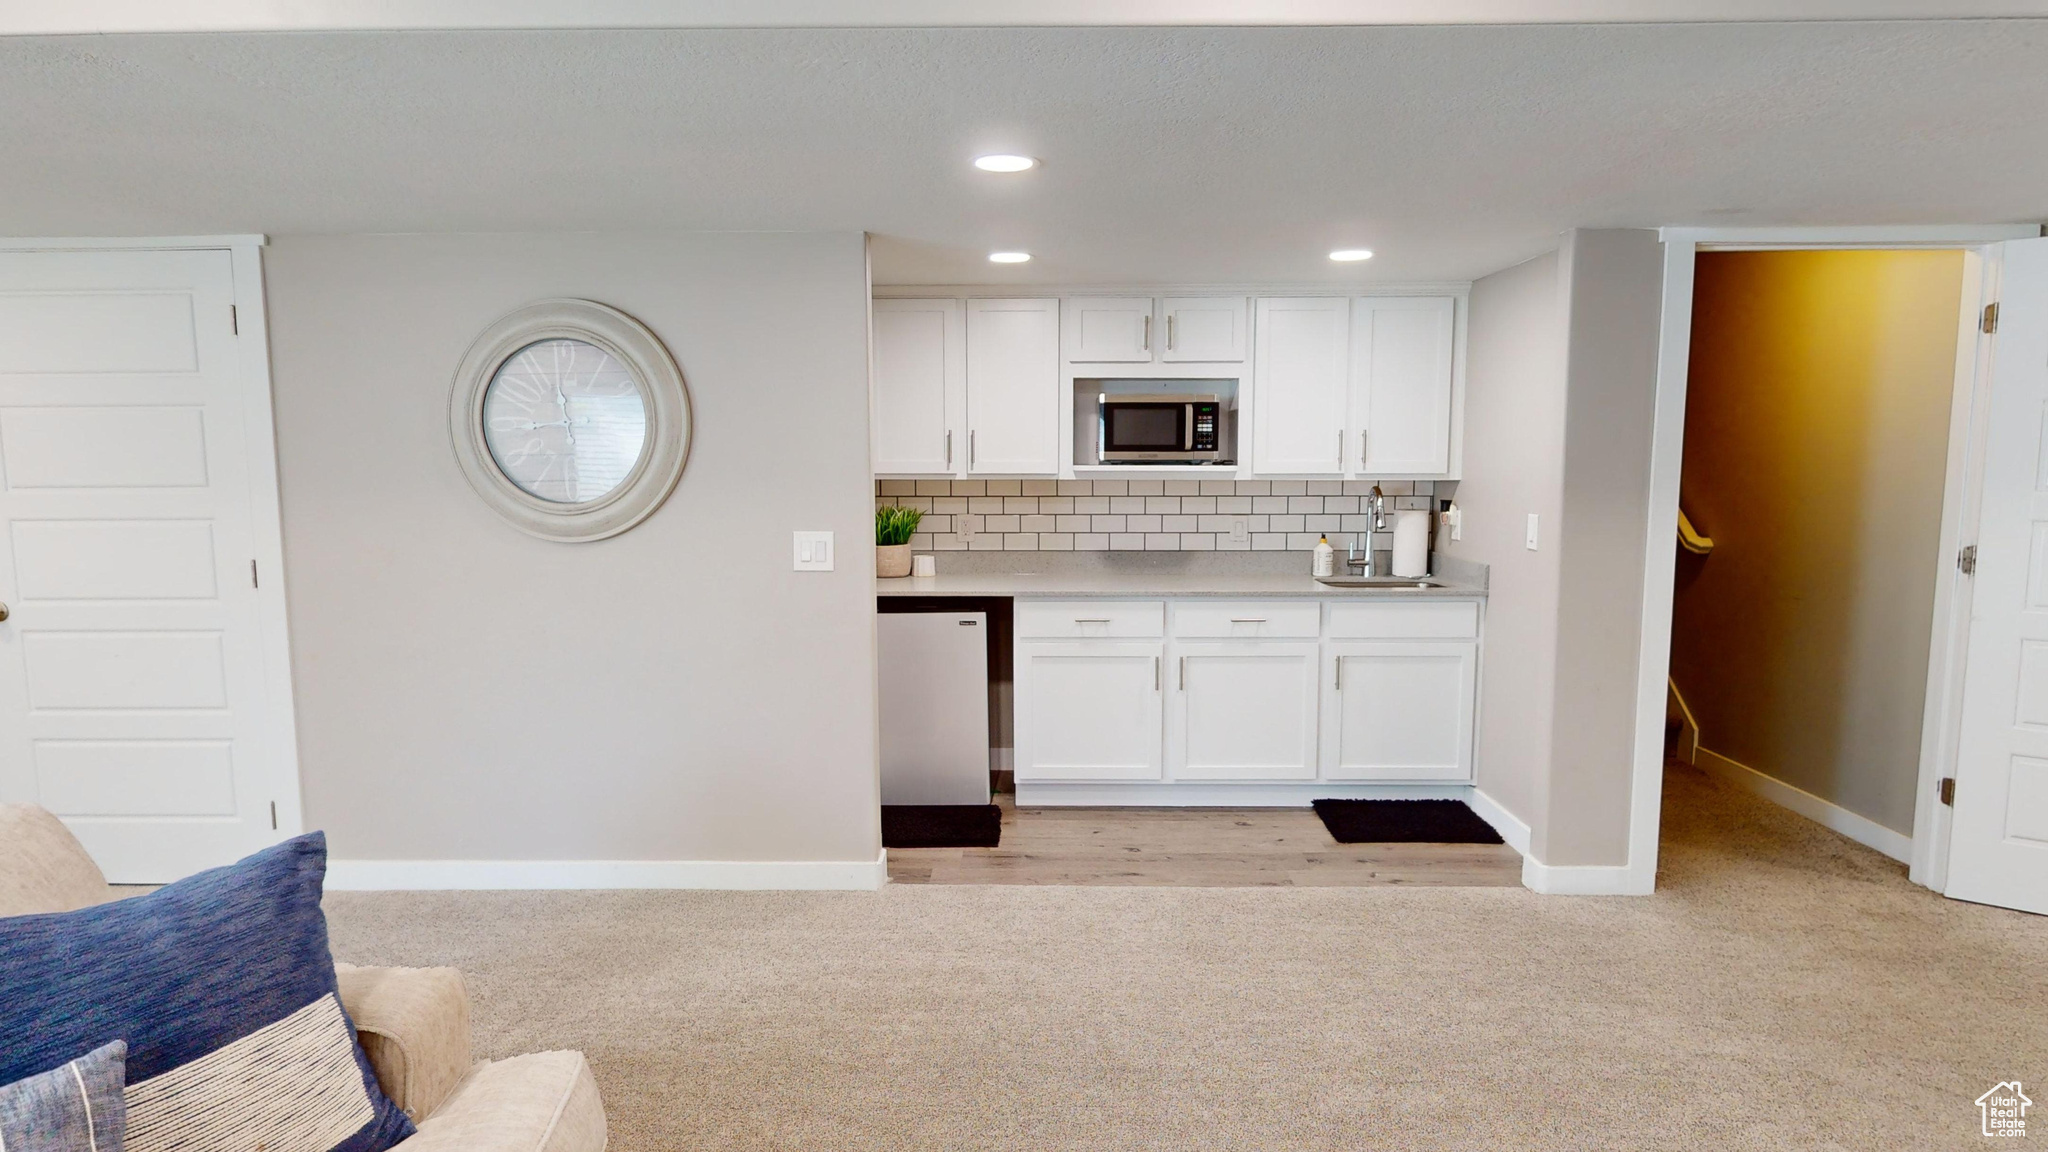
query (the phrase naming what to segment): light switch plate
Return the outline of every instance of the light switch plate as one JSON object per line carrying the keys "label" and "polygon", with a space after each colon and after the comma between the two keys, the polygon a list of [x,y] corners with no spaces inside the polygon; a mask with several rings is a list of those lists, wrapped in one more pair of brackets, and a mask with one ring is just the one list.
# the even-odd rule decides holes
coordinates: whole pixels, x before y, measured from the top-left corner
{"label": "light switch plate", "polygon": [[794,570],[799,571],[832,571],[834,567],[834,534],[829,531],[795,531],[794,536]]}
{"label": "light switch plate", "polygon": [[1249,539],[1248,526],[1247,520],[1242,517],[1235,517],[1231,522],[1228,538],[1230,542],[1240,544],[1247,543]]}

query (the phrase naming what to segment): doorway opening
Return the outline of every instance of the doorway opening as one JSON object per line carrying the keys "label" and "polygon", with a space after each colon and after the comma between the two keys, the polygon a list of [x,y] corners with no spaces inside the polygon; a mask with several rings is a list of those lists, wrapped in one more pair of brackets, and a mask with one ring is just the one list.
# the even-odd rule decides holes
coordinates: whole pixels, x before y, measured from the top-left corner
{"label": "doorway opening", "polygon": [[[1664,835],[1681,843],[1694,831],[1686,805],[1712,806],[1711,787],[1748,792],[1805,816],[1904,865],[1911,857],[1938,594],[1942,592],[1943,536],[1957,381],[1959,326],[1968,261],[1963,250],[1779,249],[1703,252],[1696,256],[1677,537],[1666,723],[1673,824]],[[1740,837],[1742,821],[1715,820],[1713,836]]]}

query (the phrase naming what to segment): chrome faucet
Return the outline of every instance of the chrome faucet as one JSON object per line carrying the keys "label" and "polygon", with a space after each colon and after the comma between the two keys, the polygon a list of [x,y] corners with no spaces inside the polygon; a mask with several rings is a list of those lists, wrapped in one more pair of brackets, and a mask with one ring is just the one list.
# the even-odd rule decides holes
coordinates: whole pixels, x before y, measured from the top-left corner
{"label": "chrome faucet", "polygon": [[1384,529],[1384,495],[1377,482],[1368,496],[1364,498],[1367,521],[1364,537],[1364,550],[1362,559],[1359,554],[1358,539],[1354,536],[1348,550],[1346,562],[1347,568],[1355,569],[1361,577],[1370,578],[1375,576],[1375,530]]}

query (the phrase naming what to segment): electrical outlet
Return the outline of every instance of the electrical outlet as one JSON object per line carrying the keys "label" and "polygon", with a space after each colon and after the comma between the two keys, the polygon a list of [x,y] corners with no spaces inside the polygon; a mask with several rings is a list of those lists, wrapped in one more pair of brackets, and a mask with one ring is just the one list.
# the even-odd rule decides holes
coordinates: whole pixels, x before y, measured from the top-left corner
{"label": "electrical outlet", "polygon": [[1534,513],[1528,513],[1526,524],[1526,550],[1534,551],[1538,550],[1539,540],[1538,515]]}
{"label": "electrical outlet", "polygon": [[794,536],[794,571],[833,571],[834,534],[829,531],[795,531]]}
{"label": "electrical outlet", "polygon": [[1228,538],[1230,542],[1236,544],[1243,544],[1249,541],[1248,521],[1242,517],[1232,519]]}
{"label": "electrical outlet", "polygon": [[1449,540],[1458,541],[1462,539],[1462,520],[1461,509],[1455,504],[1453,504],[1440,515]]}

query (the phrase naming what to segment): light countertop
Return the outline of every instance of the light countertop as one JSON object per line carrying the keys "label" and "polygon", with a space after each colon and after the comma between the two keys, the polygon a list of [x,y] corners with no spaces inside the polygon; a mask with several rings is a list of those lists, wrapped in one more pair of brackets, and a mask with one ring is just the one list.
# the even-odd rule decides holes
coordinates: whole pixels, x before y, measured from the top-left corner
{"label": "light countertop", "polygon": [[968,570],[947,570],[948,556],[941,555],[939,575],[876,580],[879,596],[1070,598],[1303,598],[1470,599],[1486,597],[1486,575],[1480,566],[1440,562],[1431,578],[1443,587],[1420,588],[1409,585],[1346,587],[1321,584],[1305,573],[1310,557],[1299,552],[1295,571],[1275,571],[1270,564],[1252,568],[1240,564],[1188,562],[1169,566],[1143,563],[1075,563],[1064,554],[1006,554],[1003,561],[981,559]]}

